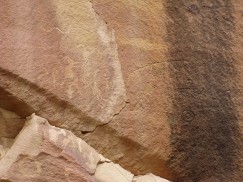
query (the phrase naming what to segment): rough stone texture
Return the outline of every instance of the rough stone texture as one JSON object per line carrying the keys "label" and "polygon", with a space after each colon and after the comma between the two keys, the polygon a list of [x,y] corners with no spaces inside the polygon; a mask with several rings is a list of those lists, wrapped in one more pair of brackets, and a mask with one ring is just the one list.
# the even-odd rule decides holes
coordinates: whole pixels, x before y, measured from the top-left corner
{"label": "rough stone texture", "polygon": [[[109,122],[124,106],[126,97],[125,88],[118,56],[117,48],[114,31],[108,28],[107,24],[95,13],[90,2],[86,0],[74,0],[64,3],[61,1],[56,0],[44,2],[40,0],[36,1],[29,0],[13,1],[7,1],[1,0],[1,43],[0,47],[1,61],[1,73],[10,73],[1,76],[1,85],[4,89],[25,102],[32,108],[40,114],[48,118],[53,122],[67,121],[66,122],[57,124],[78,131],[91,131],[99,124],[103,124]],[[12,77],[15,81],[10,81]],[[62,117],[59,112],[63,113]]]}
{"label": "rough stone texture", "polygon": [[243,82],[238,82],[243,69],[238,69],[243,65],[242,59],[238,59],[233,47],[241,39],[238,35],[237,25],[237,21],[241,19],[241,15],[233,8],[240,6],[242,9],[242,3],[238,1],[231,1],[227,0],[217,1],[175,1],[168,0],[166,3],[166,10],[170,21],[167,26],[168,34],[168,40],[171,42],[169,54],[172,61],[170,71],[175,92],[173,96],[173,111],[171,116],[172,124],[172,144],[173,150],[171,156],[170,165],[180,176],[180,180],[185,181],[241,181],[243,173],[241,160],[243,156],[242,153],[242,133],[239,126],[243,119],[239,115],[243,108],[239,101],[242,102],[242,89]]}
{"label": "rough stone texture", "polygon": [[22,128],[24,124],[24,120],[21,117],[14,113],[0,108],[0,138],[15,138],[18,133],[19,133]]}
{"label": "rough stone texture", "polygon": [[10,147],[12,144],[14,139],[18,134],[22,128],[24,124],[24,121],[20,116],[13,112],[0,108],[0,160],[2,157]]}
{"label": "rough stone texture", "polygon": [[[23,182],[43,182],[47,181],[56,182],[54,181],[63,182],[132,182],[133,180],[140,179],[135,176],[118,165],[113,163],[99,154],[91,147],[81,139],[77,137],[69,131],[52,126],[45,119],[32,114],[27,120],[24,127],[16,138],[12,146],[7,151],[0,160],[0,181]],[[152,175],[153,178],[158,180],[146,180],[150,182],[163,182],[164,180],[158,177]]]}
{"label": "rough stone texture", "polygon": [[[146,173],[152,172],[165,177],[169,179],[173,179],[174,173],[168,166],[167,161],[171,152],[170,143],[170,125],[167,114],[171,113],[172,101],[171,89],[172,90],[171,80],[169,73],[169,64],[167,61],[168,43],[165,41],[166,37],[166,15],[164,2],[155,0],[149,1],[120,0],[116,1],[108,0],[104,1],[100,0],[92,0],[93,6],[96,12],[115,30],[116,40],[118,47],[118,51],[119,59],[121,63],[123,76],[126,87],[127,99],[127,105],[109,124],[102,127],[98,127],[96,131],[84,138],[88,143],[99,151],[103,151],[112,160],[118,163],[137,174],[141,172]],[[98,142],[99,136],[103,136],[103,143]],[[109,140],[109,146],[105,145]],[[133,160],[128,160],[128,158],[133,158]],[[109,138],[113,138],[112,142]]]}
{"label": "rough stone texture", "polygon": [[243,0],[183,0],[179,1],[167,0],[71,0],[67,2],[56,0],[26,0],[10,1],[0,0],[0,107],[13,111],[23,118],[34,112],[50,121],[53,125],[68,129],[81,137],[99,152],[133,173],[139,174],[151,173],[177,181],[240,181],[243,173],[242,149],[243,121],[243,94],[243,76],[242,71],[243,61],[243,37],[242,33],[243,23]]}
{"label": "rough stone texture", "polygon": [[[164,22],[160,21],[164,26],[156,25],[156,21],[150,13],[154,15],[161,10],[163,4],[152,4],[145,9],[148,18],[147,22],[153,20],[156,31],[164,30],[152,39],[158,41],[154,43],[147,38],[143,39],[138,35],[130,39],[130,35],[122,27],[126,27],[125,21],[119,27],[123,34],[114,26],[112,21],[106,24],[106,20],[99,16],[99,12],[95,12],[90,2],[86,0],[78,1],[73,0],[66,3],[59,1],[29,1],[23,0],[17,2],[1,1],[1,10],[2,18],[0,31],[1,35],[1,61],[0,92],[3,93],[1,107],[15,111],[22,116],[26,116],[34,112],[46,118],[54,125],[70,129],[76,134],[80,136],[85,132],[92,131],[98,126],[108,122],[124,108],[125,102],[129,102],[125,110],[116,120],[113,125],[94,133],[94,137],[90,135],[84,138],[105,155],[127,167],[135,173],[144,172],[153,172],[167,176],[171,176],[166,168],[164,159],[168,158],[169,153],[169,126],[167,122],[161,122],[161,118],[166,118],[166,113],[169,107],[170,98],[163,96],[167,91],[170,79],[166,77],[166,67],[159,67],[165,63],[156,63],[165,57],[162,53],[167,46],[161,44],[157,38],[165,31]],[[128,31],[136,33],[136,29],[143,30],[143,25],[139,23],[139,27],[133,26],[135,22],[132,17],[137,19],[141,16],[134,14],[131,18]],[[153,37],[153,28],[144,27],[152,35],[146,35]],[[129,101],[126,101],[126,90],[129,90]],[[119,55],[124,49],[132,51]],[[134,12],[136,8],[134,3],[130,5]],[[140,153],[130,153],[130,149],[138,151]],[[104,136],[104,141],[100,141],[100,136]],[[114,141],[109,142],[110,137],[114,137]],[[154,66],[145,66],[154,62]],[[121,36],[125,36],[123,40],[119,41]],[[131,159],[137,159],[130,164]],[[155,99],[162,93],[161,98]],[[159,7],[152,11],[152,7]],[[122,71],[120,64],[124,64]],[[165,81],[159,83],[160,78]],[[111,13],[115,8],[110,8]],[[120,17],[124,20],[128,17]],[[127,9],[124,5],[120,7]],[[118,49],[117,40],[120,45]],[[113,27],[117,29],[115,33]],[[156,56],[158,60],[153,60]],[[21,110],[18,108],[27,108]],[[152,147],[153,151],[148,149]],[[161,76],[160,72],[164,72]],[[162,148],[163,152],[159,152]]]}

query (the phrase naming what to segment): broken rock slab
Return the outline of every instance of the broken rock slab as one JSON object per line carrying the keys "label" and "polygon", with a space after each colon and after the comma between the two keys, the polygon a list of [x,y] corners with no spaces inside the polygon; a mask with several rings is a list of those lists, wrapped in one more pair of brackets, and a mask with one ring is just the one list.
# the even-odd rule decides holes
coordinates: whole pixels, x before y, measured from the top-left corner
{"label": "broken rock slab", "polygon": [[130,172],[124,169],[119,165],[112,162],[96,152],[96,151],[81,139],[77,137],[71,132],[67,130],[51,126],[46,119],[39,117],[33,114],[29,117],[28,117],[23,128],[15,139],[12,145],[8,148],[4,149],[4,145],[1,145],[1,150],[4,151],[0,160],[0,181],[23,182],[42,182],[46,181],[69,182],[69,181],[76,182],[163,182],[168,181],[150,174],[143,176],[136,177]]}

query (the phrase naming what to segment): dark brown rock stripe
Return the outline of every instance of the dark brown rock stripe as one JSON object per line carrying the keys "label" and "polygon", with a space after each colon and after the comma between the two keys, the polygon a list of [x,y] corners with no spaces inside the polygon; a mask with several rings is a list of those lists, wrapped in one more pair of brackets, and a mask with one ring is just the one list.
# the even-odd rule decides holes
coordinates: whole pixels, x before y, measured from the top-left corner
{"label": "dark brown rock stripe", "polygon": [[195,182],[202,181],[237,181],[240,174],[237,156],[239,155],[240,147],[238,142],[240,135],[236,109],[232,100],[232,95],[237,94],[236,78],[237,74],[232,46],[235,23],[233,16],[233,8],[230,0],[196,0],[192,1],[186,0],[166,0],[165,4],[168,18],[167,31],[170,44],[170,50],[169,54],[170,62],[170,74],[173,79],[174,91],[172,122],[172,139],[173,153],[170,162],[171,167],[175,169],[179,176],[178,181],[191,181]]}

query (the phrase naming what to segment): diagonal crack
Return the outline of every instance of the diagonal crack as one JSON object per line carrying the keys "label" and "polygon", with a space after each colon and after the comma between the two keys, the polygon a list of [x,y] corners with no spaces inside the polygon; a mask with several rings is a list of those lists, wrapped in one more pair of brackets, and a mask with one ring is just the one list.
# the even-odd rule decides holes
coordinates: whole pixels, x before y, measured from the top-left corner
{"label": "diagonal crack", "polygon": [[126,101],[123,103],[125,103],[123,107],[116,113],[112,116],[112,117],[108,122],[97,125],[93,130],[89,131],[81,131],[83,135],[85,135],[95,132],[97,129],[98,128],[105,126],[112,122],[116,116],[118,116],[125,108],[130,102]]}

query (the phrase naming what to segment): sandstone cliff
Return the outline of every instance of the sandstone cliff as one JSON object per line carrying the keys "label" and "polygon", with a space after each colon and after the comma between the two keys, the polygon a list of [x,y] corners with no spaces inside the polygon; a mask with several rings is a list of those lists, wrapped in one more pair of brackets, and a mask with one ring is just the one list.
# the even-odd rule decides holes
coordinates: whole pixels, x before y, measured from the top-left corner
{"label": "sandstone cliff", "polygon": [[243,76],[242,72],[243,60],[243,17],[243,0],[89,0],[71,0],[67,1],[55,0],[0,0],[0,107],[16,113],[3,115],[0,136],[13,140],[24,125],[24,118],[33,113],[45,118],[54,126],[69,130],[82,139],[106,157],[136,175],[151,173],[173,181],[226,181],[239,182],[243,177],[243,156],[242,152],[243,116]]}

